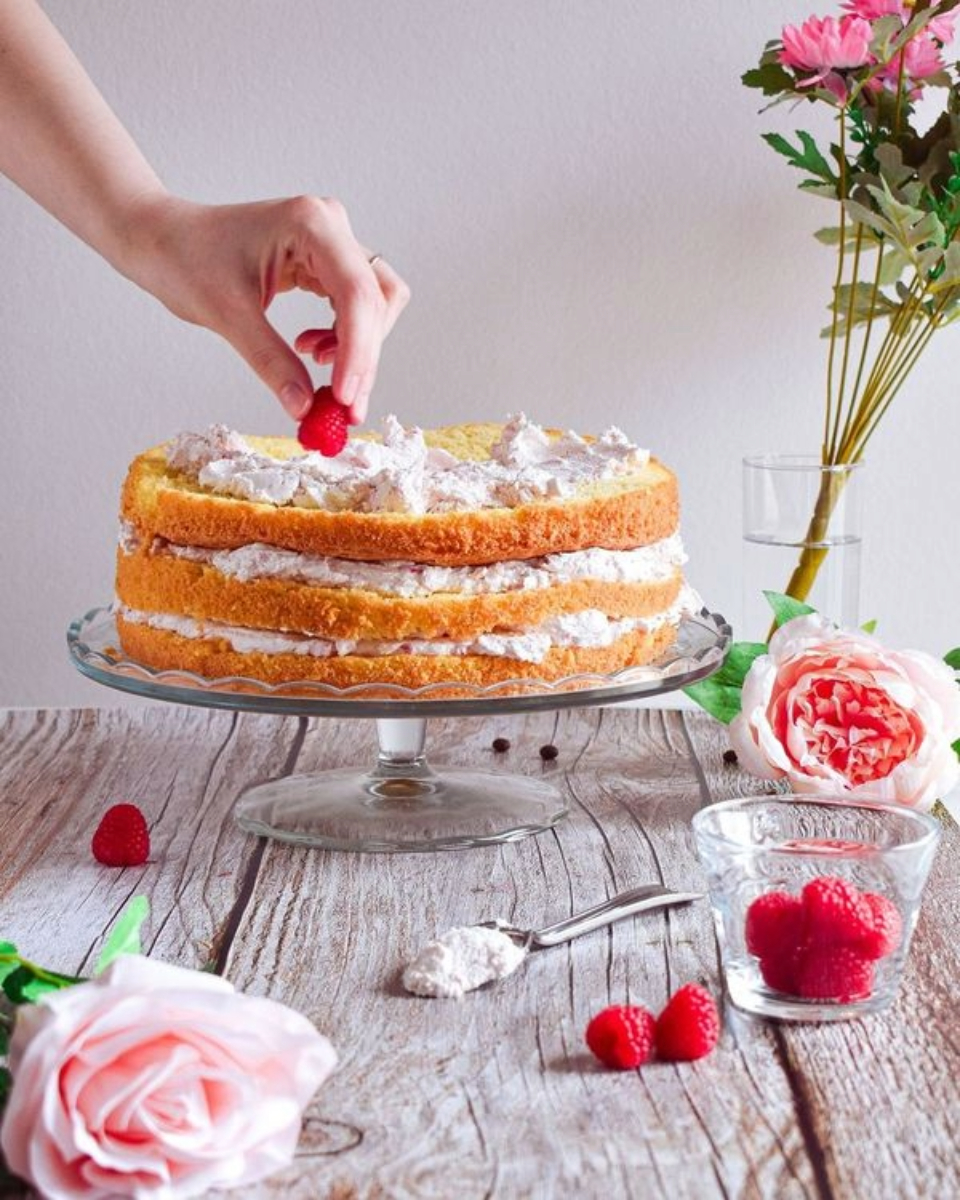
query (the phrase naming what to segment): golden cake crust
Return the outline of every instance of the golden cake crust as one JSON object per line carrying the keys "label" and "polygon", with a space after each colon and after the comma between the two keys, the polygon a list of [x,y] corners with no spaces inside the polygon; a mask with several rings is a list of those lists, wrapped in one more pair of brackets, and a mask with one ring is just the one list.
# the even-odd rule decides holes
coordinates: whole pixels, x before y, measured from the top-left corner
{"label": "golden cake crust", "polygon": [[117,624],[121,644],[127,655],[143,664],[161,670],[184,670],[212,679],[239,675],[272,684],[305,681],[321,682],[339,688],[378,683],[417,688],[437,683],[457,683],[481,686],[517,679],[558,680],[584,672],[608,674],[626,667],[654,662],[670,646],[676,631],[668,625],[651,632],[636,629],[604,648],[553,648],[540,663],[477,655],[445,656],[401,654],[373,657],[350,656],[319,658],[289,653],[236,652],[223,638],[194,639],[126,621],[118,615]]}
{"label": "golden cake crust", "polygon": [[118,550],[116,587],[119,600],[129,608],[144,612],[171,613],[268,630],[286,630],[335,639],[401,640],[413,637],[467,639],[498,630],[534,627],[557,615],[597,609],[614,618],[648,616],[670,608],[683,586],[680,572],[659,583],[623,583],[581,579],[536,590],[474,595],[438,593],[425,597],[401,597],[359,588],[332,588],[274,579],[236,580],[210,565],[140,549],[131,555]]}
{"label": "golden cake crust", "polygon": [[[335,512],[291,506],[283,507],[214,494],[167,466],[164,445],[143,453],[131,464],[122,491],[121,514],[145,539],[156,535],[178,544],[226,550],[257,542],[309,554],[370,561],[398,560],[453,565],[483,564],[506,559],[525,559],[592,546],[621,550],[649,544],[675,533],[679,518],[678,486],[674,474],[655,458],[637,472],[585,486],[572,498],[533,501],[514,508],[495,508],[424,514]],[[465,425],[424,432],[428,444],[440,446],[463,458],[486,459],[501,425]],[[279,457],[290,457],[302,451],[294,439],[247,438],[256,448]]]}

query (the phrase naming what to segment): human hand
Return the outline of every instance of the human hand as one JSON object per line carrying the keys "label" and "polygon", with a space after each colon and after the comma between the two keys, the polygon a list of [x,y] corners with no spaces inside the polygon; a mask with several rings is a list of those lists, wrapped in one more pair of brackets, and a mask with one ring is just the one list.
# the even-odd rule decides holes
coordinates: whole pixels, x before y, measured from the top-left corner
{"label": "human hand", "polygon": [[264,313],[277,293],[299,288],[328,299],[336,317],[333,327],[307,330],[295,340],[296,350],[333,367],[331,383],[334,397],[348,409],[348,421],[359,425],[365,418],[383,341],[410,298],[408,286],[380,255],[373,256],[355,239],[344,206],[337,200],[308,197],[221,206],[200,205],[165,195],[140,203],[132,217],[118,267],[181,319],[209,328],[226,339],[273,392],[293,419],[302,419],[313,401],[313,385],[305,365],[268,321]]}

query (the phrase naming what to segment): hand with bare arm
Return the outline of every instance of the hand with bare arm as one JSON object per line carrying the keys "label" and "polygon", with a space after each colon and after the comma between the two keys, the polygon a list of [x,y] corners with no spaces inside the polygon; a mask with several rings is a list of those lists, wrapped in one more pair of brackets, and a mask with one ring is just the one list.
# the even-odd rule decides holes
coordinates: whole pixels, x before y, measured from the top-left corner
{"label": "hand with bare arm", "polygon": [[354,424],[364,420],[383,342],[409,298],[408,287],[387,262],[356,241],[343,205],[333,199],[308,196],[220,206],[197,204],[170,194],[35,0],[0,0],[0,170],[128,278],[155,296],[178,317],[218,333],[232,345],[296,420],[303,416],[312,402],[312,383],[304,363],[266,319],[265,312],[277,292],[299,288],[328,298],[335,315],[335,327],[305,331],[296,341],[296,350],[333,365],[331,388]]}

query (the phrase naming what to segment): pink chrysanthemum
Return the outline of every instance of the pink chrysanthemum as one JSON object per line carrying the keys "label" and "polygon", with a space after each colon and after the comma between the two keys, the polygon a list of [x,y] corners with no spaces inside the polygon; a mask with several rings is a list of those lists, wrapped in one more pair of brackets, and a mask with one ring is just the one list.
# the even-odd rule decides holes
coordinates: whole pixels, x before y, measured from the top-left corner
{"label": "pink chrysanthemum", "polygon": [[798,80],[801,87],[823,84],[841,100],[846,96],[845,82],[836,72],[863,66],[869,62],[872,31],[869,21],[855,15],[848,15],[839,19],[832,17],[811,17],[799,27],[788,25],[782,31],[783,48],[778,60],[804,78]]}
{"label": "pink chrysanthemum", "polygon": [[902,81],[903,88],[914,98],[920,93],[920,84],[946,67],[939,43],[929,36],[919,36],[910,40],[901,51],[869,83],[871,90],[877,91],[881,88],[895,92]]}
{"label": "pink chrysanthemum", "polygon": [[[893,15],[899,17],[905,25],[913,15],[909,6],[902,0],[845,0],[841,7],[849,13],[870,21],[876,20],[882,17]],[[953,39],[955,31],[954,26],[956,18],[955,13],[949,13],[931,20],[924,31],[945,45]]]}
{"label": "pink chrysanthemum", "polygon": [[906,21],[907,11],[904,0],[844,0],[840,7],[850,13],[871,21],[887,15],[896,15]]}

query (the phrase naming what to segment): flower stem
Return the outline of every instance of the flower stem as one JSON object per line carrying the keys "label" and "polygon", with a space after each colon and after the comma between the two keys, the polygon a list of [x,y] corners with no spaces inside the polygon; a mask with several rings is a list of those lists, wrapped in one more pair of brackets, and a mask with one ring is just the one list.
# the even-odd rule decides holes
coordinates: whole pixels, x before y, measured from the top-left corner
{"label": "flower stem", "polygon": [[843,281],[846,244],[846,214],[844,204],[846,189],[846,107],[841,107],[838,117],[839,125],[839,163],[838,196],[840,204],[840,218],[837,269],[834,284],[834,299],[827,367],[826,406],[822,453],[823,462],[828,461],[829,447],[839,410],[834,417],[834,374],[839,318],[839,307],[836,301]]}

